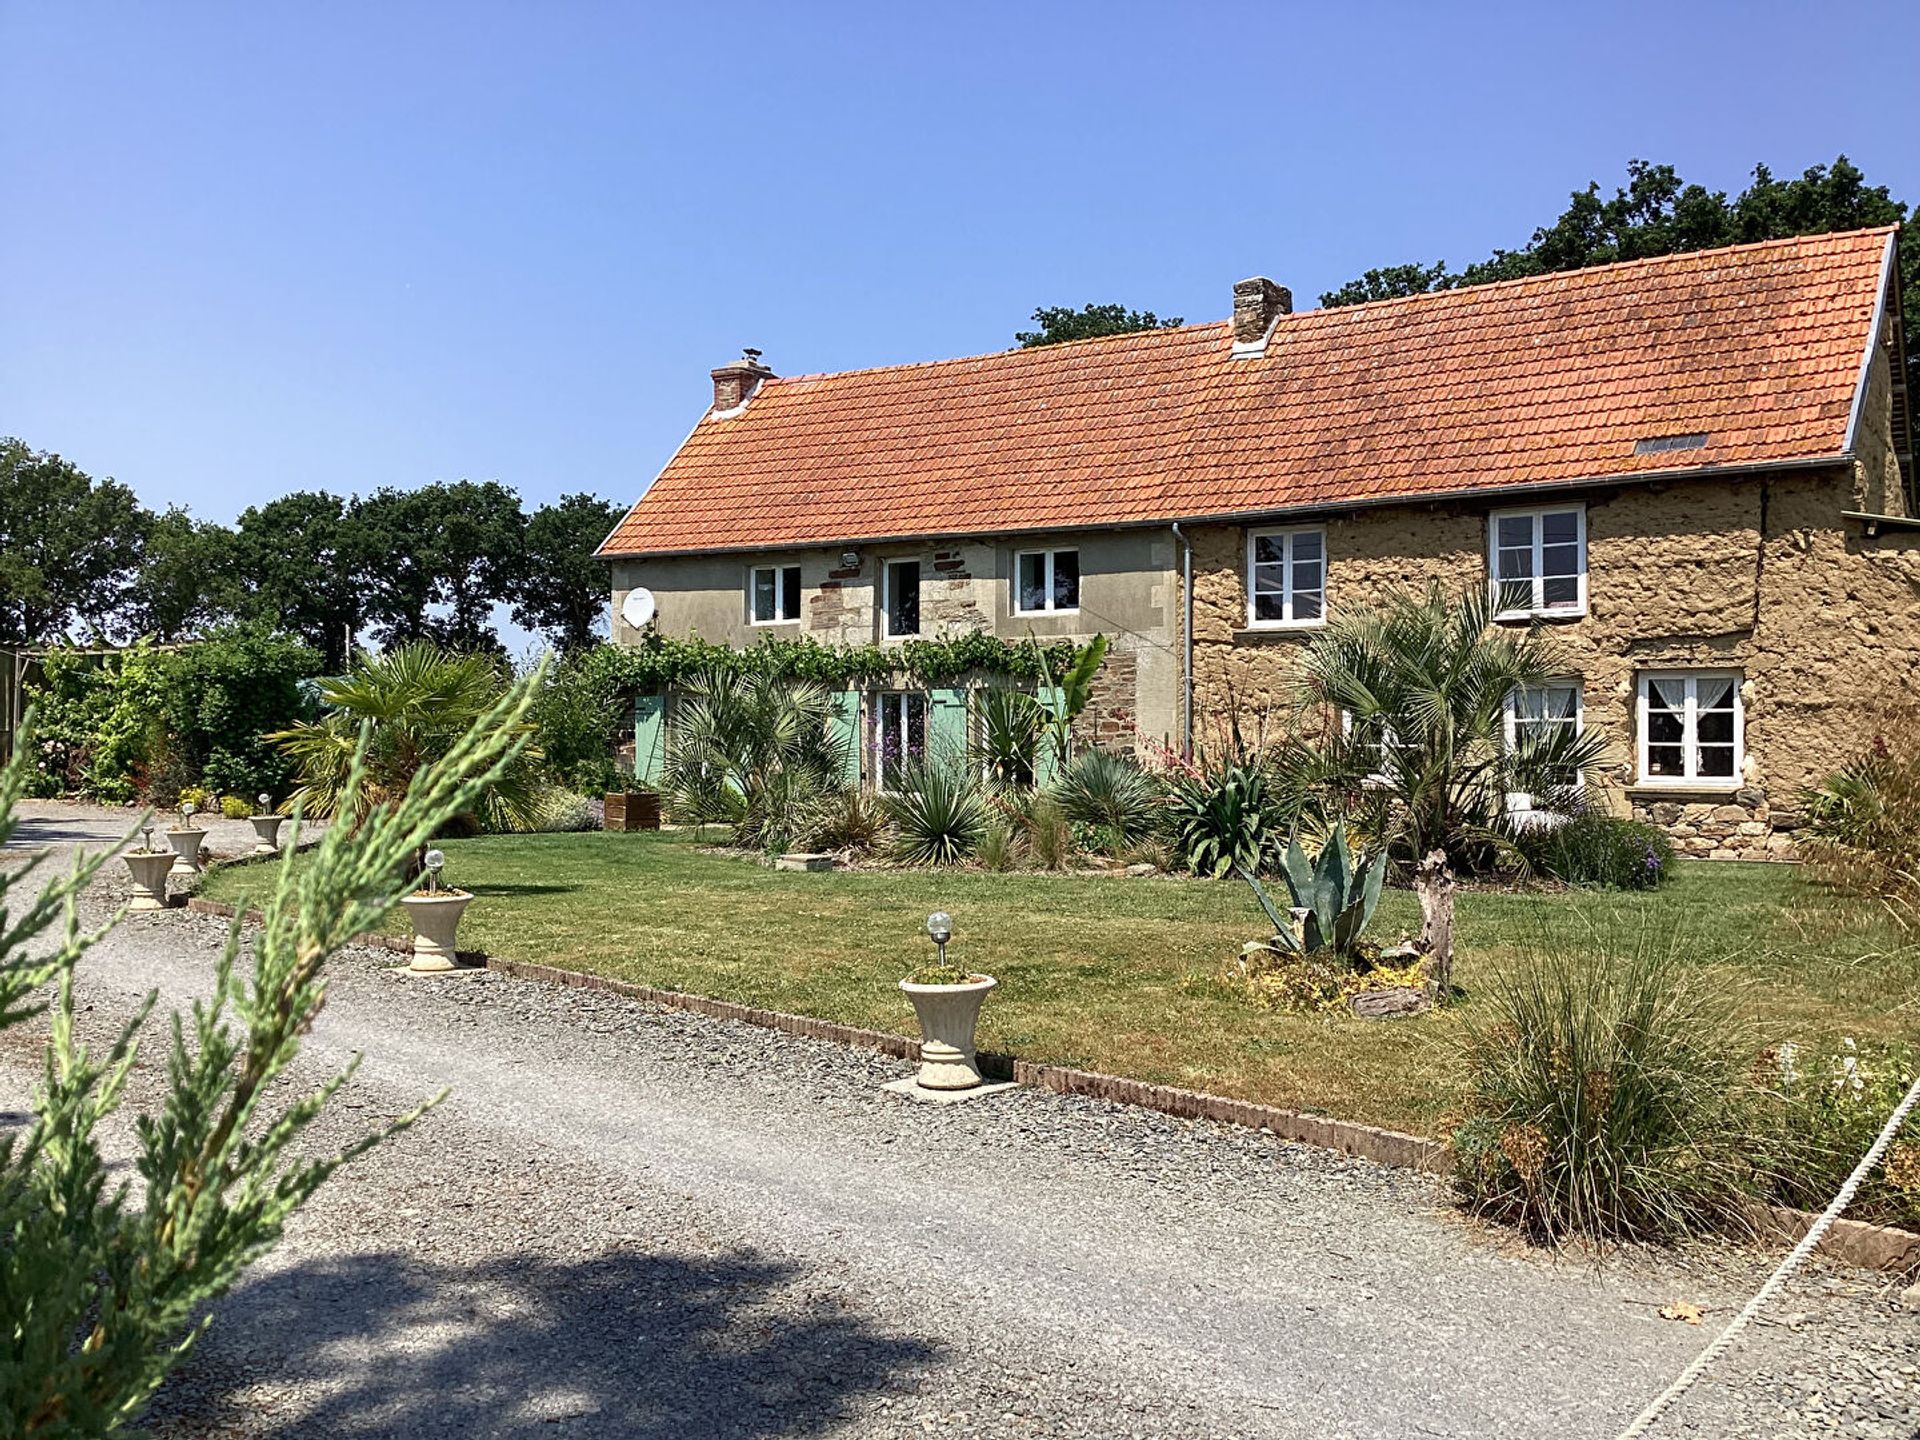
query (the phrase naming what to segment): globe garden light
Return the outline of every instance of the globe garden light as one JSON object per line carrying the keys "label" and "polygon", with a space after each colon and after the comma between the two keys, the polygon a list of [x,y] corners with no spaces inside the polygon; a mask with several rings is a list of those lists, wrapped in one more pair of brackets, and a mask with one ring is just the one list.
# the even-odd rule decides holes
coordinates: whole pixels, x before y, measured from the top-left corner
{"label": "globe garden light", "polygon": [[945,912],[935,912],[928,916],[925,928],[929,937],[936,946],[939,963],[945,964],[945,947],[951,938],[952,930],[952,920],[950,915]]}
{"label": "globe garden light", "polygon": [[272,798],[270,794],[262,792],[257,797],[260,813],[264,814],[270,812],[272,805]]}
{"label": "globe garden light", "polygon": [[181,804],[180,811],[183,821],[189,824],[197,808],[190,800]]}
{"label": "globe garden light", "polygon": [[444,852],[438,849],[429,849],[424,856],[424,864],[428,873],[430,890],[437,890],[440,875],[445,863]]}

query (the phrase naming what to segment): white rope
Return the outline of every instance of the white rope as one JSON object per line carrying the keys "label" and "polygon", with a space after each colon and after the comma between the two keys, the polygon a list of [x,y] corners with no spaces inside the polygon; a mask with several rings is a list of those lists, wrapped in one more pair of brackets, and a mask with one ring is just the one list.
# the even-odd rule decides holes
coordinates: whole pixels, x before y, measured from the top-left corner
{"label": "white rope", "polygon": [[1888,1122],[1830,1203],[1755,1296],[1665,1391],[1652,1401],[1620,1435],[1617,1440],[1636,1440],[1647,1433],[1659,1418],[1730,1345],[1814,1251],[1830,1227],[1851,1202],[1861,1183],[1878,1163],[1916,1103],[1920,1103],[1920,1080],[1916,1080],[1889,1118]]}

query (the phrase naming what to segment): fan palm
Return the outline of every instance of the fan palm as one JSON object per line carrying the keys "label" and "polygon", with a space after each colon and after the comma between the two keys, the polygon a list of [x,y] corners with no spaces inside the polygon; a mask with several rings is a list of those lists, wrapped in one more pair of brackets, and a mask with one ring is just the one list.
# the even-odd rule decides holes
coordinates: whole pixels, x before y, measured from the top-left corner
{"label": "fan palm", "polygon": [[829,822],[847,772],[847,743],[833,727],[834,695],[826,687],[811,681],[718,671],[694,678],[684,685],[675,713],[663,778],[670,807],[683,819],[732,821],[739,844],[761,848],[786,848],[802,842]]}
{"label": "fan palm", "polygon": [[[320,681],[323,717],[268,735],[295,764],[299,785],[292,799],[310,816],[342,818],[356,829],[374,805],[396,803],[421,768],[442,758],[479,718],[495,706],[509,681],[492,657],[448,651],[427,643],[412,643],[373,657],[356,657],[346,676]],[[534,823],[543,790],[536,771],[539,750],[529,747],[478,795],[470,823],[489,829],[524,828]],[[356,790],[348,787],[356,744],[363,729],[369,731],[364,780]],[[532,734],[533,725],[517,721],[515,734]]]}

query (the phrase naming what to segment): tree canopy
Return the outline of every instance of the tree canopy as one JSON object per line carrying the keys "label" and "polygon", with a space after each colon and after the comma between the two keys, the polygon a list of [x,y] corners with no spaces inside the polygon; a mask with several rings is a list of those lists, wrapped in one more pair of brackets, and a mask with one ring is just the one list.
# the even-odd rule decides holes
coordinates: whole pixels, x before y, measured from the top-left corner
{"label": "tree canopy", "polygon": [[22,440],[0,437],[0,644],[36,645],[64,638],[77,624],[93,635],[106,634],[133,578],[141,542],[151,521],[129,488],[111,479],[96,481],[55,453],[31,450]]}
{"label": "tree canopy", "polygon": [[1109,335],[1180,326],[1185,322],[1181,317],[1160,318],[1151,311],[1131,310],[1120,304],[1087,305],[1077,311],[1069,307],[1040,307],[1033,312],[1033,319],[1039,326],[1039,330],[1016,332],[1017,348],[1029,348]]}
{"label": "tree canopy", "polygon": [[[1565,211],[1518,250],[1496,249],[1491,256],[1454,273],[1446,261],[1404,263],[1374,269],[1319,298],[1324,306],[1348,305],[1667,254],[1809,234],[1835,232],[1899,223],[1907,217],[1909,205],[1893,198],[1885,186],[1869,186],[1863,173],[1843,153],[1829,166],[1814,166],[1796,178],[1778,179],[1764,164],[1755,168],[1748,188],[1733,196],[1682,180],[1673,166],[1630,160],[1627,184],[1605,197],[1597,181],[1572,193]],[[1910,388],[1920,388],[1920,261],[1920,243],[1903,244],[1900,263]]]}

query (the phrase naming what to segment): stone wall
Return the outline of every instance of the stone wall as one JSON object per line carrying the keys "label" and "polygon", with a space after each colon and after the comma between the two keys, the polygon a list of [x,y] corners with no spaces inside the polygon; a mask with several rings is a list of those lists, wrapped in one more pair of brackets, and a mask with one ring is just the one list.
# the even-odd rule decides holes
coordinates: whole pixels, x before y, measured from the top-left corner
{"label": "stone wall", "polygon": [[[1762,859],[1786,851],[1797,819],[1795,796],[1861,747],[1888,708],[1914,698],[1920,677],[1920,531],[1887,527],[1874,536],[1840,514],[1857,504],[1859,467],[1835,468],[1583,492],[1588,518],[1588,614],[1547,626],[1583,687],[1585,725],[1609,737],[1606,756],[1593,781],[1594,801],[1612,813],[1641,815],[1663,825],[1690,854]],[[1248,731],[1283,723],[1299,651],[1315,632],[1248,629],[1244,526],[1211,526],[1195,529],[1196,732],[1203,746],[1235,715]],[[1331,516],[1327,521],[1327,608],[1363,607],[1394,586],[1420,588],[1434,580],[1450,589],[1487,584],[1487,504],[1423,504]],[[1745,761],[1737,783],[1690,791],[1639,786],[1635,746],[1638,671],[1673,668],[1729,669],[1744,675]]]}

